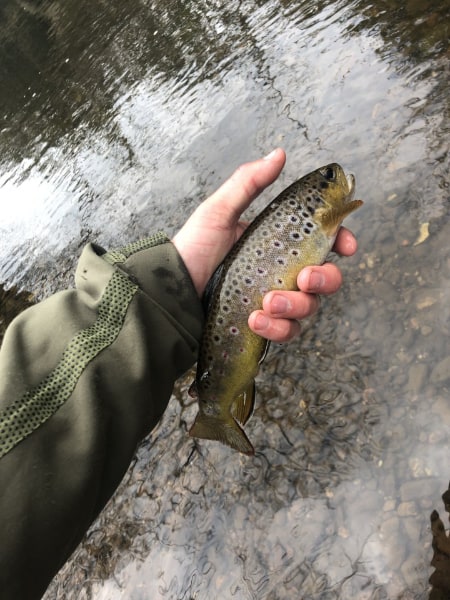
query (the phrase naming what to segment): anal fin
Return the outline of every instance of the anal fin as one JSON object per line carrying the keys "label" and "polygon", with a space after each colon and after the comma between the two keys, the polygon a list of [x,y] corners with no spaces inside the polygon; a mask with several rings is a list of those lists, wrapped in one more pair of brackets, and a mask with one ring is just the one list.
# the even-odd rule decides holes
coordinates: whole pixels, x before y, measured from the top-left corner
{"label": "anal fin", "polygon": [[255,401],[255,382],[256,381],[252,380],[245,391],[237,397],[232,407],[232,412],[233,416],[241,425],[245,425],[252,413],[253,413]]}

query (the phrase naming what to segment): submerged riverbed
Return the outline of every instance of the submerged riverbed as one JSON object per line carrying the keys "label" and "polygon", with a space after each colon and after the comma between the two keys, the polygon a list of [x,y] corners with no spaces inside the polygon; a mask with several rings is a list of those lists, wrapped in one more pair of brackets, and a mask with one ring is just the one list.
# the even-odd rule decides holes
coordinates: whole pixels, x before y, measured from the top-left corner
{"label": "submerged riverbed", "polygon": [[[303,336],[288,345],[272,347],[258,375],[256,411],[245,428],[257,451],[255,458],[240,456],[219,444],[191,440],[186,434],[197,409],[187,393],[193,373],[180,379],[160,426],[144,440],[120,488],[44,598],[141,599],[408,599],[449,598],[448,554],[432,545],[431,516],[436,509],[448,531],[448,485],[450,477],[449,216],[449,1],[360,1],[320,2],[277,0],[110,3],[65,0],[5,1],[0,24],[2,133],[0,140],[0,281],[6,289],[15,285],[41,298],[70,284],[81,246],[89,239],[110,248],[163,228],[172,235],[189,213],[240,164],[282,145],[289,159],[281,177],[250,209],[249,218],[293,179],[334,160],[356,175],[358,195],[366,204],[346,221],[359,240],[359,251],[353,258],[337,259],[346,280],[340,293],[323,299],[320,314],[303,324]],[[10,318],[15,291],[2,292],[2,319]],[[31,299],[24,294],[17,299],[17,311]]]}

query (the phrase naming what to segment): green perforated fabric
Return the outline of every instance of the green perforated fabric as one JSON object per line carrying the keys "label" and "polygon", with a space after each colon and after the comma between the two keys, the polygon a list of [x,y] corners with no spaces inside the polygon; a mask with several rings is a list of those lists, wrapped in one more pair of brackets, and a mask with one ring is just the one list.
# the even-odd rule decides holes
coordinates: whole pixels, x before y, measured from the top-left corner
{"label": "green perforated fabric", "polygon": [[[123,272],[115,271],[108,283],[98,306],[97,319],[92,325],[78,332],[68,344],[56,366],[40,384],[25,393],[22,397],[0,412],[0,457],[2,457],[51,417],[71,395],[82,373],[89,363],[104,349],[114,342],[122,327],[128,307],[138,288]],[[108,257],[108,263],[124,262],[131,254],[169,241],[165,234],[159,233],[152,237],[104,255],[102,259]]]}
{"label": "green perforated fabric", "polygon": [[129,304],[137,289],[124,275],[116,271],[111,279],[98,306],[98,317],[94,324],[75,335],[66,348],[57,366],[40,384],[4,410],[0,416],[0,457],[4,455],[23,439],[50,418],[72,393],[81,374],[92,359],[101,351],[113,342],[119,333]]}
{"label": "green perforated fabric", "polygon": [[134,253],[168,242],[169,239],[164,232],[160,231],[153,235],[144,239],[129,244],[118,249],[113,250],[105,254],[102,258],[111,264],[123,263]]}

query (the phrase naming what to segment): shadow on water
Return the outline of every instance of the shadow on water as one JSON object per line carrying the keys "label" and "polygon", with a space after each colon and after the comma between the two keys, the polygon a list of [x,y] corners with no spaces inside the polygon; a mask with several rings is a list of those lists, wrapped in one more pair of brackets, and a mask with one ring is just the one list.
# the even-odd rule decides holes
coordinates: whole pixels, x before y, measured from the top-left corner
{"label": "shadow on water", "polygon": [[336,159],[357,174],[357,193],[366,203],[347,223],[357,234],[360,249],[356,257],[338,261],[344,272],[344,286],[338,295],[323,299],[320,316],[303,323],[303,336],[286,347],[272,347],[257,379],[257,410],[246,428],[258,454],[251,460],[214,443],[192,441],[186,434],[197,408],[187,394],[192,372],[179,381],[160,426],[142,443],[121,487],[48,591],[46,600],[57,598],[282,599],[339,599],[403,600],[447,597],[448,537],[436,509],[449,478],[450,427],[449,280],[449,35],[450,3],[434,0],[321,2],[278,0],[96,2],[5,0],[1,8],[0,99],[2,122],[0,173],[0,280],[34,290],[38,298],[69,283],[80,247],[89,238],[111,247],[159,228],[176,231],[187,214],[240,163],[281,144],[288,152],[288,162],[280,181],[256,203],[257,209],[285,185],[316,166]]}

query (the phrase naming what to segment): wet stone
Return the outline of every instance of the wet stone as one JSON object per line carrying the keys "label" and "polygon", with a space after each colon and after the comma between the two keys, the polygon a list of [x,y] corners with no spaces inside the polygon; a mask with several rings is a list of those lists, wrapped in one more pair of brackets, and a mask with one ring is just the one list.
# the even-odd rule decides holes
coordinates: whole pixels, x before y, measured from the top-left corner
{"label": "wet stone", "polygon": [[420,515],[416,517],[404,517],[402,520],[402,525],[412,543],[415,544],[419,543],[421,532],[421,519]]}
{"label": "wet stone", "polygon": [[437,414],[444,425],[450,426],[450,400],[446,397],[441,397],[436,399],[432,406],[433,413]]}
{"label": "wet stone", "polygon": [[417,585],[418,581],[418,568],[420,565],[420,559],[416,556],[413,555],[406,558],[406,559],[401,566],[401,572],[404,578],[405,582],[408,586],[412,586]]}
{"label": "wet stone", "polygon": [[428,367],[425,363],[420,363],[411,365],[409,369],[407,387],[410,391],[416,394],[422,390],[427,379],[428,371]]}
{"label": "wet stone", "polygon": [[418,479],[409,481],[402,484],[400,488],[400,496],[403,503],[410,503],[411,501],[415,501],[422,498],[430,496],[435,485],[435,481],[431,479],[427,478]]}
{"label": "wet stone", "polygon": [[398,523],[398,519],[392,518],[383,525],[382,547],[385,549],[383,553],[388,560],[390,569],[397,571],[404,562],[406,554],[406,548],[400,532],[400,524]]}
{"label": "wet stone", "polygon": [[368,307],[367,302],[363,301],[362,301],[355,305],[352,309],[352,314],[351,312],[352,319],[354,319],[358,321],[364,321],[367,319],[369,310]]}
{"label": "wet stone", "polygon": [[397,509],[397,513],[400,517],[415,516],[417,513],[417,507],[415,502],[411,501],[407,502],[402,502],[398,505]]}
{"label": "wet stone", "polygon": [[439,383],[446,382],[450,381],[450,356],[447,357],[440,361],[433,369],[430,376],[430,381],[433,383]]}

